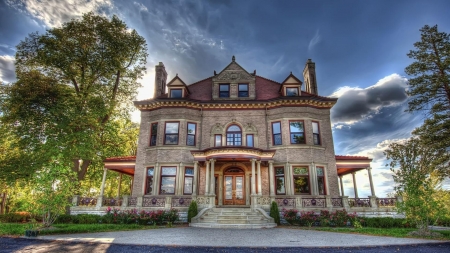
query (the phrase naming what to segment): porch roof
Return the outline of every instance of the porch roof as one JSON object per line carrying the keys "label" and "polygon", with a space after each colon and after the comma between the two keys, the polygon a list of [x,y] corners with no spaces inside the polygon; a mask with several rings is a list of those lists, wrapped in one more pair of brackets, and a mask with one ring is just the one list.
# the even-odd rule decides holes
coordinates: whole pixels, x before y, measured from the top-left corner
{"label": "porch roof", "polygon": [[129,175],[134,177],[135,166],[136,156],[125,156],[121,157],[114,157],[106,158],[104,161],[104,166],[106,169]]}
{"label": "porch roof", "polygon": [[362,156],[350,156],[336,155],[335,158],[336,158],[336,162],[337,172],[338,176],[342,176],[348,174],[371,167],[370,166],[370,162],[373,160],[368,157]]}
{"label": "porch roof", "polygon": [[195,161],[205,161],[209,159],[231,160],[235,161],[241,159],[255,159],[263,161],[268,161],[272,159],[275,154],[276,150],[265,150],[257,148],[242,146],[227,146],[225,147],[217,147],[209,148],[202,150],[195,150],[191,151]]}

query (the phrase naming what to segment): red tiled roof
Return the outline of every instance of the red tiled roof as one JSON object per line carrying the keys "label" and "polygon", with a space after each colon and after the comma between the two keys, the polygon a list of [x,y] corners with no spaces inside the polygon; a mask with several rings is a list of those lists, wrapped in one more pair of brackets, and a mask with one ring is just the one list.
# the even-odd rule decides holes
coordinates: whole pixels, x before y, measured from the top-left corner
{"label": "red tiled roof", "polygon": [[109,157],[104,160],[104,162],[108,162],[123,161],[134,161],[136,160],[136,156],[121,156],[119,157]]}
{"label": "red tiled roof", "polygon": [[258,76],[256,76],[255,82],[256,96],[256,100],[266,100],[275,98],[280,97],[279,89],[281,85],[281,84],[271,80]]}
{"label": "red tiled roof", "polygon": [[212,77],[208,77],[210,78],[207,78],[192,84],[188,86],[190,93],[188,97],[187,98],[195,100],[206,101],[212,100]]}
{"label": "red tiled roof", "polygon": [[362,156],[351,156],[339,155],[335,155],[335,159],[338,160],[373,160],[368,157]]}

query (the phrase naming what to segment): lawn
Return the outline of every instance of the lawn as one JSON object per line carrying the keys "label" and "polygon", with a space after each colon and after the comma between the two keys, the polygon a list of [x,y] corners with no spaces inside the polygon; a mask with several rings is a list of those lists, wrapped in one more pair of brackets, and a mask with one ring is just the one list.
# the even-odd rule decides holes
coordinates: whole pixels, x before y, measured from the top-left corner
{"label": "lawn", "polygon": [[[315,227],[309,228],[303,227],[289,226],[286,228],[308,229],[322,231],[334,232],[345,233],[351,233],[369,235],[379,236],[402,237],[412,237],[407,234],[418,229],[412,228],[373,228],[369,227],[357,228],[352,228],[340,227],[336,228],[330,227]],[[442,233],[443,237],[439,239],[450,240],[450,230],[446,230],[442,231],[434,231],[434,232]]]}
{"label": "lawn", "polygon": [[[146,229],[161,228],[160,226],[155,227],[151,226],[140,225],[132,224],[54,224],[52,229],[46,229],[40,231],[39,235],[61,234],[82,233],[104,232],[115,231],[142,230]],[[29,224],[23,223],[0,223],[0,236],[20,236],[24,235],[25,231],[29,226]]]}

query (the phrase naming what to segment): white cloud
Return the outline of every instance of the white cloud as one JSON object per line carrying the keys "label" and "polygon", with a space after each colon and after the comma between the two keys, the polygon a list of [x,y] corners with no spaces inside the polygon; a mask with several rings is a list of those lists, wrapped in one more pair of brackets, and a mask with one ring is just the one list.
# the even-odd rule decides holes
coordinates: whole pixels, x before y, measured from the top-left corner
{"label": "white cloud", "polygon": [[148,8],[144,5],[142,3],[134,2],[134,5],[138,6],[140,11],[147,12],[148,12]]}
{"label": "white cloud", "polygon": [[74,18],[79,18],[85,13],[92,11],[98,14],[103,14],[105,10],[109,9],[113,7],[111,0],[68,0],[64,1],[52,0],[48,0],[44,2],[39,0],[7,0],[8,5],[19,10],[19,11],[24,12],[41,21],[48,27],[55,27],[60,26],[65,22],[69,21]]}
{"label": "white cloud", "polygon": [[5,55],[0,55],[0,81],[11,82],[15,81],[16,78],[15,73],[15,67],[14,65],[15,59],[13,56]]}
{"label": "white cloud", "polygon": [[308,46],[308,50],[312,50],[313,47],[320,42],[321,38],[321,36],[319,34],[319,30],[316,30],[316,32],[314,36],[310,41]]}
{"label": "white cloud", "polygon": [[379,113],[383,107],[387,107],[396,106],[404,102],[407,98],[406,92],[408,85],[408,81],[406,78],[394,73],[394,74],[387,76],[380,80],[375,84],[366,88],[352,87],[346,86],[338,88],[330,97],[340,98],[332,110],[332,122],[335,127],[343,124],[350,125],[362,120],[370,118],[375,114]]}

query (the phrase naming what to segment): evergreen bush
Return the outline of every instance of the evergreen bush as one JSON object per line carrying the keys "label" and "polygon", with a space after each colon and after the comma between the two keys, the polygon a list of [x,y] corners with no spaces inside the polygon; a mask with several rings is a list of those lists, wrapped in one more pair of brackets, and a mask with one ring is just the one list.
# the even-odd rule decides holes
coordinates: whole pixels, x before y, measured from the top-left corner
{"label": "evergreen bush", "polygon": [[280,215],[277,203],[274,200],[271,205],[270,213],[270,217],[272,217],[273,218],[275,223],[278,225],[280,225]]}
{"label": "evergreen bush", "polygon": [[197,215],[198,213],[198,209],[196,201],[192,200],[194,201],[191,201],[188,211],[188,222],[191,222],[191,219]]}

